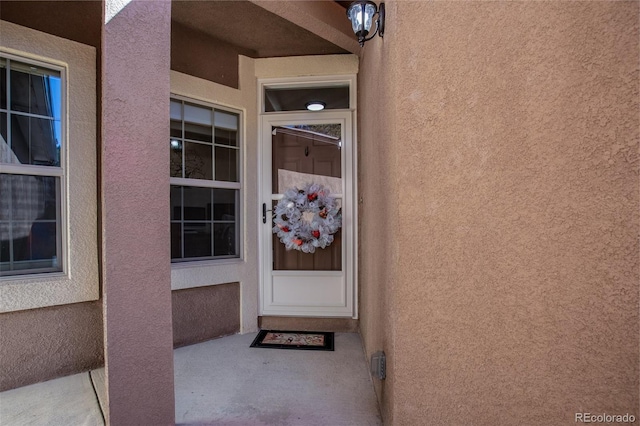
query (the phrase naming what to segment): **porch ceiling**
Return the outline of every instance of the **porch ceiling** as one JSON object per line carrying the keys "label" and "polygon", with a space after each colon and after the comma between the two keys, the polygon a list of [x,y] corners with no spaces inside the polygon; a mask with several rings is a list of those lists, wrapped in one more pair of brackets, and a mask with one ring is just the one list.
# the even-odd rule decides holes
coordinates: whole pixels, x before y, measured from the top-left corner
{"label": "porch ceiling", "polygon": [[[237,47],[251,57],[272,57],[350,53],[349,51],[285,19],[250,1],[195,1],[173,0],[172,5],[172,19],[179,23]],[[330,7],[339,7],[337,3],[330,2]],[[344,20],[348,23],[345,15]]]}

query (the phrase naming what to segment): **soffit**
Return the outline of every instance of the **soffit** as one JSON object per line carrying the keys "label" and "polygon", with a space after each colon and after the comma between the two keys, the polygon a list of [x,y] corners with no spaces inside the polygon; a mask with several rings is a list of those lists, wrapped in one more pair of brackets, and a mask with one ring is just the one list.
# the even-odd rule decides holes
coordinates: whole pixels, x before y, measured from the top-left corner
{"label": "soffit", "polygon": [[249,1],[181,1],[173,0],[172,5],[172,19],[183,25],[235,46],[246,55],[256,58],[332,54],[345,54],[350,52],[263,8]]}

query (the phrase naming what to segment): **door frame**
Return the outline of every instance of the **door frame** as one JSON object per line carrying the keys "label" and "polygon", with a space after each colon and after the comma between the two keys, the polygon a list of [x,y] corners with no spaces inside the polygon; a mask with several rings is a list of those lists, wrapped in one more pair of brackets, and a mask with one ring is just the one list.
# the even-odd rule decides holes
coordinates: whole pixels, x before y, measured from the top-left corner
{"label": "door frame", "polygon": [[[357,251],[357,199],[357,179],[356,104],[356,75],[308,78],[272,79],[259,80],[258,88],[259,92],[258,97],[260,113],[258,135],[258,175],[260,182],[258,186],[259,202],[257,206],[258,211],[259,277],[259,315],[318,316],[329,317],[358,318]],[[344,172],[343,179],[343,221],[349,227],[343,227],[343,267],[347,305],[343,311],[312,313],[281,313],[270,311],[265,312],[265,292],[266,278],[270,277],[272,256],[271,245],[272,234],[271,227],[262,223],[262,203],[271,203],[272,197],[271,174],[266,175],[266,167],[271,168],[271,148],[272,126],[288,124],[323,124],[328,122],[343,123],[342,164]],[[346,109],[315,112],[305,111],[264,113],[264,87],[298,87],[302,88],[314,86],[349,83],[350,91],[350,108]],[[350,232],[344,232],[345,228]]]}

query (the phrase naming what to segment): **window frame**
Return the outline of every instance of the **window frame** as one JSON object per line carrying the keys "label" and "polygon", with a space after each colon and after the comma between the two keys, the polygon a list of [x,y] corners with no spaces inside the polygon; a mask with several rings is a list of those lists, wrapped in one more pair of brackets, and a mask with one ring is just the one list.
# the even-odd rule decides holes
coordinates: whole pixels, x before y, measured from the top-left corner
{"label": "window frame", "polygon": [[[11,109],[10,66],[11,61],[33,65],[38,67],[56,71],[60,73],[60,162],[59,166],[49,166],[25,164],[0,163],[1,174],[52,177],[59,178],[59,184],[56,196],[60,215],[56,225],[56,242],[62,260],[58,259],[60,266],[60,270],[45,271],[43,267],[36,270],[24,270],[0,272],[0,280],[6,281],[11,279],[66,276],[69,274],[69,260],[68,239],[69,225],[67,219],[67,148],[68,142],[67,123],[68,105],[67,101],[68,85],[68,66],[42,59],[35,59],[26,55],[15,54],[2,49],[0,53],[0,57],[8,60],[6,78],[7,98],[7,104],[5,109],[0,108],[0,112],[7,113],[7,142],[11,141]],[[29,113],[15,112],[21,116],[33,117],[38,115]]]}
{"label": "window frame", "polygon": [[[244,261],[244,240],[243,236],[244,228],[243,206],[244,192],[243,184],[244,170],[244,114],[242,110],[226,106],[213,102],[208,102],[177,94],[171,92],[170,101],[178,101],[204,107],[209,109],[213,112],[218,111],[230,113],[238,116],[237,145],[233,147],[215,143],[215,125],[212,123],[212,140],[211,145],[212,149],[213,175],[213,180],[177,177],[170,176],[170,188],[174,186],[236,190],[236,214],[237,218],[235,222],[236,255],[193,257],[170,258],[172,267],[181,267],[208,264],[236,263]],[[237,150],[237,182],[215,180],[215,147],[233,148]],[[182,150],[182,167],[184,167],[184,144]],[[182,254],[184,254],[184,238],[181,238],[182,244]],[[184,135],[184,115],[181,121]],[[211,222],[213,235],[214,221],[212,217]],[[184,217],[179,221],[184,224]],[[170,224],[175,222],[171,219]],[[185,138],[181,138],[183,143]]]}

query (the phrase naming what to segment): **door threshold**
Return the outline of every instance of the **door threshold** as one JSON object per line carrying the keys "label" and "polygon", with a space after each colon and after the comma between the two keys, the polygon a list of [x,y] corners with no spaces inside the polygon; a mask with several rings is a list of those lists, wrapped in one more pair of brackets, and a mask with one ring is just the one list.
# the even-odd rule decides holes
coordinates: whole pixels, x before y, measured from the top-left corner
{"label": "door threshold", "polygon": [[359,322],[357,319],[347,318],[311,317],[272,316],[258,316],[258,325],[260,329],[281,330],[314,331],[337,332],[359,332]]}

